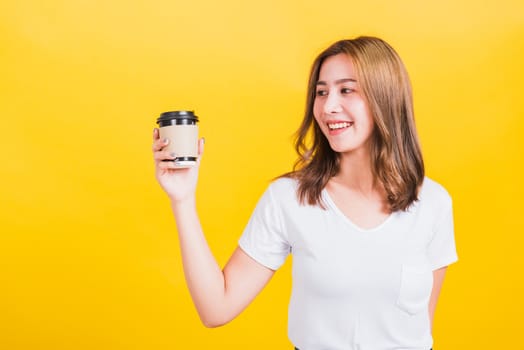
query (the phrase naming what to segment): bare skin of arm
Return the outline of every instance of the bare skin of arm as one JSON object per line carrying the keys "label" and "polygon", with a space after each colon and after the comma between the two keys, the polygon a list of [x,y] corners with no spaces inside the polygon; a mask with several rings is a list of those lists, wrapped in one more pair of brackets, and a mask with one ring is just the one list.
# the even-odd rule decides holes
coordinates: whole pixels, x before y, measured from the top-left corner
{"label": "bare skin of arm", "polygon": [[196,209],[196,201],[195,196],[199,167],[204,148],[204,140],[199,140],[199,157],[198,164],[192,168],[180,169],[173,168],[173,162],[166,162],[162,160],[172,160],[174,156],[163,150],[167,144],[164,140],[160,140],[158,131],[156,128],[153,135],[153,151],[155,163],[155,172],[157,180],[170,199],[172,209],[176,222],[182,258],[183,268],[188,288],[197,311],[203,324],[208,327],[217,327],[230,321],[245,309],[260,292],[269,281],[275,272],[253,260],[239,248],[235,250],[223,270],[219,266],[210,249],[205,238]]}
{"label": "bare skin of arm", "polygon": [[433,320],[437,302],[443,282],[445,275],[447,267],[443,267],[434,271],[433,272],[433,287],[430,298],[429,305],[429,315],[432,328],[433,324]]}

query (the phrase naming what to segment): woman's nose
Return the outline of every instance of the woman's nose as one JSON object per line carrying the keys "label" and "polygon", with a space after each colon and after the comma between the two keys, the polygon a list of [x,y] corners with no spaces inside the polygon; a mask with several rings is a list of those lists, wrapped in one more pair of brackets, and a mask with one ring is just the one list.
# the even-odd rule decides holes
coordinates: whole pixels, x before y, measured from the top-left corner
{"label": "woman's nose", "polygon": [[324,106],[324,113],[329,114],[338,113],[342,111],[341,105],[340,102],[340,96],[336,93],[329,93],[326,99]]}

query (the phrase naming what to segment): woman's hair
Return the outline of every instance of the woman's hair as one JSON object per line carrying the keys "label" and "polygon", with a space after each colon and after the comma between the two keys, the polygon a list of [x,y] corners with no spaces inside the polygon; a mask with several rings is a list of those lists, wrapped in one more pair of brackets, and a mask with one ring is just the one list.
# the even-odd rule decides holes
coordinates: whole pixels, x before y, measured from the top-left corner
{"label": "woman's hair", "polygon": [[371,164],[374,181],[384,187],[390,211],[405,210],[418,198],[418,189],[424,179],[424,166],[414,121],[411,86],[407,72],[400,58],[393,48],[383,40],[373,37],[359,37],[355,39],[339,41],[330,46],[317,57],[311,69],[308,86],[305,116],[296,134],[295,149],[299,155],[292,172],[285,175],[298,179],[298,198],[300,202],[323,207],[321,193],[331,177],[338,173],[340,165],[340,154],[333,151],[314,118],[313,109],[320,69],[326,58],[339,54],[345,54],[350,57],[355,67],[362,94],[368,104],[374,120],[374,127],[371,144]]}

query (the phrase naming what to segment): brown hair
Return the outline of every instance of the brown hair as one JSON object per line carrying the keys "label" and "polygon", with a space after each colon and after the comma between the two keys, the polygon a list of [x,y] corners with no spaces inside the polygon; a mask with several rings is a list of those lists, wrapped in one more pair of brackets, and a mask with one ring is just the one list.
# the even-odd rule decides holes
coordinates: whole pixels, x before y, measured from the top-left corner
{"label": "brown hair", "polygon": [[320,69],[325,59],[338,54],[346,54],[351,58],[355,67],[362,92],[368,103],[375,124],[371,145],[371,161],[374,180],[381,184],[386,193],[390,211],[405,210],[418,198],[418,190],[424,178],[424,166],[414,122],[411,86],[407,72],[400,58],[393,48],[383,40],[373,37],[359,37],[355,39],[339,41],[330,46],[317,57],[311,69],[308,86],[305,116],[296,134],[295,149],[299,155],[292,172],[285,175],[298,180],[298,197],[300,202],[323,207],[321,193],[331,177],[339,172],[339,154],[332,150],[326,138],[315,121],[313,109]]}

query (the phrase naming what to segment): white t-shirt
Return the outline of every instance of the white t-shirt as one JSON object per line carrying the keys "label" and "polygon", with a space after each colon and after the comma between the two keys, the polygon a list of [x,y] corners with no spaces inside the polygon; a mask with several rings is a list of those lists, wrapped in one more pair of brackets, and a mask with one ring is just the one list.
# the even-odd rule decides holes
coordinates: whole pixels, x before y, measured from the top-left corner
{"label": "white t-shirt", "polygon": [[321,192],[326,209],[315,206],[299,204],[296,194],[297,181],[287,178],[282,178],[273,182],[260,199],[239,241],[239,246],[250,256],[262,265],[275,270],[281,266],[290,252],[293,256],[292,277],[292,293],[289,308],[288,335],[292,343],[301,350],[404,350],[430,350],[433,342],[431,333],[428,306],[433,281],[432,271],[455,262],[457,258],[454,237],[452,206],[450,197],[444,188],[426,177],[417,200],[407,211],[394,212],[379,226],[368,230],[357,227],[336,206],[325,189]]}

